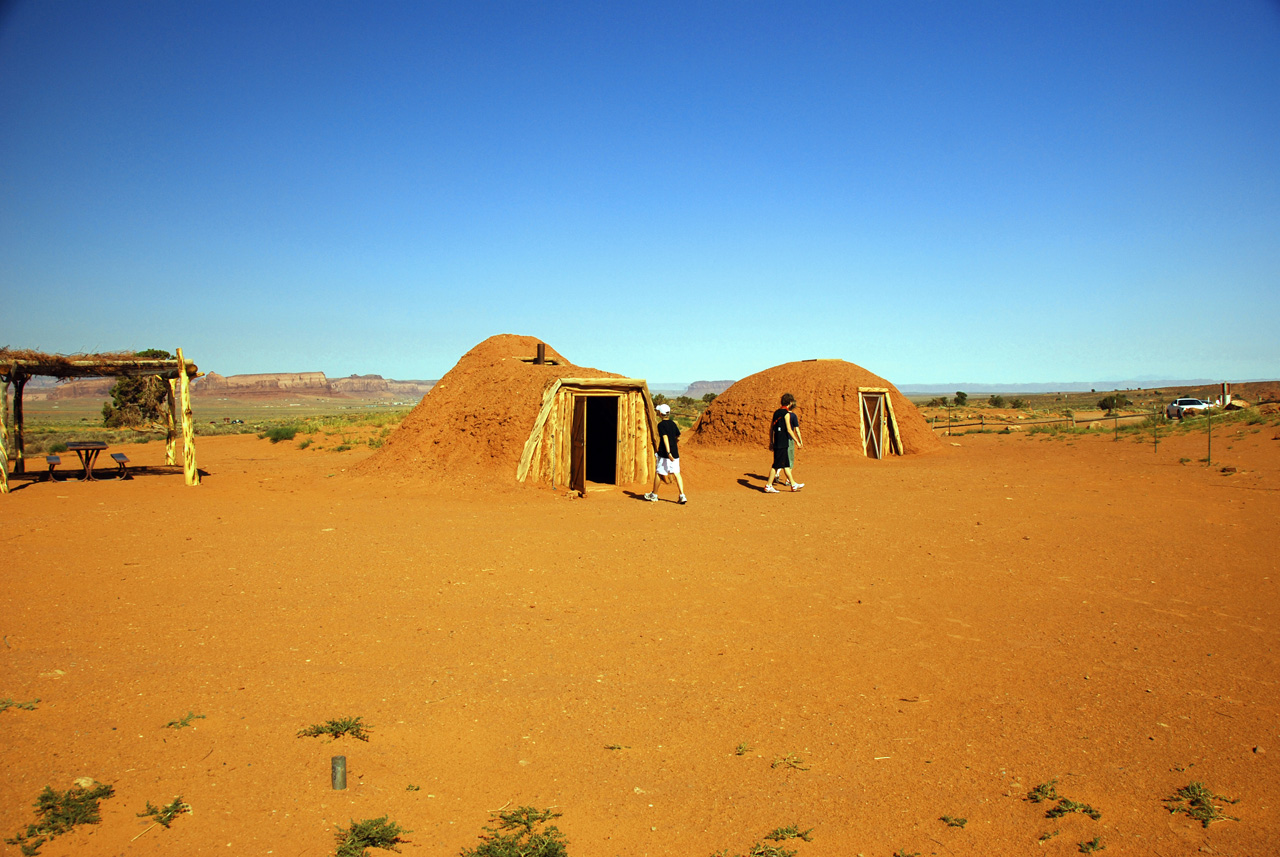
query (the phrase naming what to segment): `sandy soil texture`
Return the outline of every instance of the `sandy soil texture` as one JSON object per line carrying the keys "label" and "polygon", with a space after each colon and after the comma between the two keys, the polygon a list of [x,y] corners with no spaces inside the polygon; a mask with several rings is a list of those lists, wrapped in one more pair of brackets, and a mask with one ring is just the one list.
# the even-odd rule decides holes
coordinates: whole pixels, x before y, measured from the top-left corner
{"label": "sandy soil texture", "polygon": [[[142,473],[135,480],[23,484],[3,498],[0,697],[40,704],[0,712],[0,836],[24,829],[39,791],[87,776],[116,787],[97,825],[78,828],[43,847],[43,855],[332,855],[335,829],[384,814],[411,830],[404,855],[452,855],[474,845],[491,809],[555,806],[573,857],[742,854],[773,829],[795,824],[813,838],[780,843],[802,855],[1069,855],[1096,838],[1109,855],[1274,854],[1280,839],[1280,709],[1276,521],[1280,519],[1280,445],[1274,425],[1215,434],[1213,466],[1205,466],[1203,436],[1176,437],[1154,448],[1123,439],[982,435],[944,439],[943,452],[881,462],[801,451],[801,493],[761,494],[768,451],[688,450],[684,463],[691,504],[641,502],[638,490],[610,488],[573,501],[543,489],[456,490],[446,473],[414,481],[353,473],[364,452],[321,453],[243,436],[200,440],[204,485],[187,489],[178,474]],[[1210,828],[1170,811],[1162,799],[1194,781],[1236,800]],[[369,742],[295,737],[304,726],[356,715],[372,727]],[[1027,791],[1056,779],[1057,793],[1101,812],[1050,819]],[[194,810],[163,830],[136,815],[179,794]],[[330,789],[330,757],[347,756],[349,788]],[[159,465],[164,450],[157,444],[128,448],[135,463]]]}

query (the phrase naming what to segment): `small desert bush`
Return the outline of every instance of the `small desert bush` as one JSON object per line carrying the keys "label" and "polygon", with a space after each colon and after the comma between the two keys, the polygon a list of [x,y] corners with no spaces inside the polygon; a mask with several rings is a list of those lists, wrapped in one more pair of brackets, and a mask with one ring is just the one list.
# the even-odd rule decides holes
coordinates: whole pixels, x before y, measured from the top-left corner
{"label": "small desert bush", "polygon": [[169,804],[163,807],[154,807],[149,800],[143,812],[137,813],[137,817],[150,817],[158,824],[166,828],[170,827],[174,819],[180,814],[193,811],[189,804],[183,803],[183,798],[179,794]]}
{"label": "small desert bush", "polygon": [[77,825],[100,823],[100,800],[113,796],[114,790],[111,785],[95,784],[94,788],[86,789],[77,785],[64,792],[57,792],[47,785],[35,804],[36,821],[12,838],[6,839],[5,843],[19,845],[22,854],[30,857],[39,853],[39,848],[53,838],[68,832]]}
{"label": "small desert bush", "polygon": [[377,848],[399,852],[395,845],[406,842],[401,835],[413,832],[402,828],[384,816],[376,819],[370,819],[359,822],[352,821],[350,827],[336,832],[338,846],[334,857],[367,857],[367,848]]}
{"label": "small desert bush", "polygon": [[546,824],[562,815],[550,809],[539,810],[529,806],[523,806],[511,811],[494,813],[496,824],[482,828],[487,832],[480,836],[482,843],[475,848],[461,852],[461,857],[567,857],[566,841],[562,833],[556,826]]}
{"label": "small desert bush", "polygon": [[1223,820],[1238,820],[1237,818],[1224,814],[1214,801],[1221,801],[1228,804],[1235,804],[1238,800],[1215,794],[1202,783],[1192,781],[1188,786],[1178,789],[1174,795],[1164,799],[1171,814],[1183,813],[1200,822],[1205,829],[1213,822]]}
{"label": "small desert bush", "polygon": [[298,425],[288,425],[268,428],[262,436],[273,444],[283,441],[289,441],[294,439],[300,429]]}
{"label": "small desert bush", "polygon": [[333,741],[345,735],[349,735],[355,739],[367,742],[369,738],[367,730],[373,728],[362,723],[362,716],[332,719],[322,724],[314,724],[299,731],[296,737],[312,737],[329,736]]}

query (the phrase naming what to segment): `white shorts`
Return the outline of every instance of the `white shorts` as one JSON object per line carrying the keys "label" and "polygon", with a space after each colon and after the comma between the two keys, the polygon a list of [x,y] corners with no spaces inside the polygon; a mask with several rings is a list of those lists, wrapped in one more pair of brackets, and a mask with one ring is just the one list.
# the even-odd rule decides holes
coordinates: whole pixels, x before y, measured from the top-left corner
{"label": "white shorts", "polygon": [[680,464],[679,459],[670,459],[658,456],[656,469],[659,476],[675,475],[680,473]]}

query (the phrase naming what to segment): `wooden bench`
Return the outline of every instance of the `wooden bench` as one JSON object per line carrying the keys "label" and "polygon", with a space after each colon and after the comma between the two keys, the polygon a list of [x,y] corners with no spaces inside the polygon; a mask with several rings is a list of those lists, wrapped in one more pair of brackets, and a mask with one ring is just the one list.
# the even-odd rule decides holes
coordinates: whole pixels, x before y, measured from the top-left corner
{"label": "wooden bench", "polygon": [[118,466],[117,478],[124,480],[130,478],[127,468],[129,460],[124,453],[113,453],[110,457],[115,461]]}
{"label": "wooden bench", "polygon": [[55,468],[61,463],[60,456],[55,454],[46,455],[46,460],[48,467],[47,481],[62,481],[57,478],[54,472]]}

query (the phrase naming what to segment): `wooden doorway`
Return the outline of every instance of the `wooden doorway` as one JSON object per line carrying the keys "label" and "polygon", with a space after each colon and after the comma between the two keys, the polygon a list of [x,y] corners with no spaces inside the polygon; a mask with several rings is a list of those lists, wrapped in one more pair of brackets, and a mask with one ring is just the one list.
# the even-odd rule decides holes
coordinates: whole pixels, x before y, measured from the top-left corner
{"label": "wooden doorway", "polygon": [[570,488],[585,495],[587,483],[618,484],[619,408],[620,395],[615,394],[584,394],[574,396],[571,432],[571,470]]}
{"label": "wooden doorway", "polygon": [[879,460],[891,453],[901,454],[902,448],[895,417],[887,389],[879,388],[859,388],[859,395],[863,450],[866,457]]}

